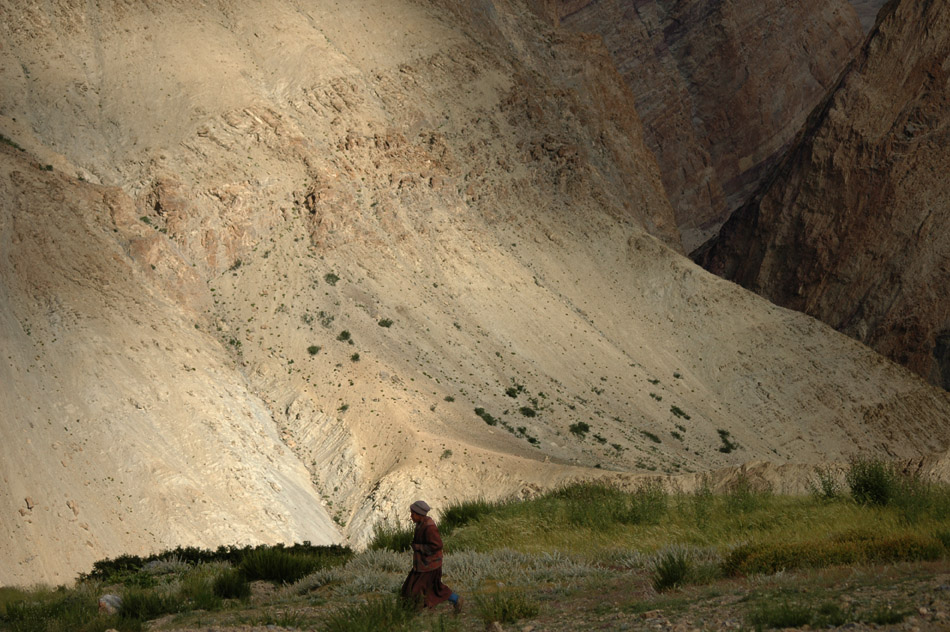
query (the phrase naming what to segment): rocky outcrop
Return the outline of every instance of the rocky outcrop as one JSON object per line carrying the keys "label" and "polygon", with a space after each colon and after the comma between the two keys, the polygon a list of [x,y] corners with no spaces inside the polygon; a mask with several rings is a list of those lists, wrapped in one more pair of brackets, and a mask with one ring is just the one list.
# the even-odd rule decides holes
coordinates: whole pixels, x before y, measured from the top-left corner
{"label": "rocky outcrop", "polygon": [[921,2],[905,1],[888,5],[876,30],[829,99],[814,114],[797,143],[767,186],[723,228],[720,238],[702,260],[709,269],[734,280],[780,304],[811,314],[905,365],[932,382],[950,389],[950,179],[950,5],[944,0]]}
{"label": "rocky outcrop", "polygon": [[601,36],[635,98],[636,108],[643,121],[647,143],[657,156],[665,186],[675,210],[685,249],[690,252],[714,234],[729,215],[749,197],[842,69],[863,38],[854,10],[846,1],[728,0],[719,3],[700,0],[561,0],[553,7],[546,3],[547,12],[556,11],[563,27]]}
{"label": "rocky outcrop", "polygon": [[850,0],[858,15],[862,27],[865,33],[869,32],[875,24],[879,11],[889,0]]}

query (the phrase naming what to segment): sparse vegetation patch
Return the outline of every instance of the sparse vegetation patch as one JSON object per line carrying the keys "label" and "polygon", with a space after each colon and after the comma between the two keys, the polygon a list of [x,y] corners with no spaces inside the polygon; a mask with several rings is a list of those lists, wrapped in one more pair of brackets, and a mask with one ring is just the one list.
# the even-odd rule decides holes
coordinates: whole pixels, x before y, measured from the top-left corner
{"label": "sparse vegetation patch", "polygon": [[498,424],[498,420],[483,408],[479,407],[474,409],[475,414],[483,419],[485,423],[491,426],[494,426]]}
{"label": "sparse vegetation patch", "polygon": [[733,442],[730,437],[730,432],[723,429],[718,429],[717,432],[720,438],[722,444],[719,448],[719,452],[726,453],[726,454],[730,453],[739,447],[737,443]]}
{"label": "sparse vegetation patch", "polygon": [[683,419],[688,420],[692,418],[681,409],[677,406],[673,405],[670,409],[671,413],[675,416]]}
{"label": "sparse vegetation patch", "polygon": [[568,430],[573,434],[583,439],[590,430],[590,426],[585,422],[577,422],[570,425]]}

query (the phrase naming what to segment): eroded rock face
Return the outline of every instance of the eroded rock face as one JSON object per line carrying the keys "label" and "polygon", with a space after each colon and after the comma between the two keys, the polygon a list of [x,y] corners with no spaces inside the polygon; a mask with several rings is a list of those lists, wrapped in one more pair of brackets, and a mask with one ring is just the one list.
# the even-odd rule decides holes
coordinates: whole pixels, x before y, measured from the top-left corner
{"label": "eroded rock face", "polygon": [[[671,248],[680,241],[653,155],[645,146],[631,99],[598,38],[553,29],[516,0],[321,0],[244,3],[85,3],[51,0],[41,7],[0,0],[0,133],[24,150],[0,142],[0,466],[0,584],[66,580],[98,559],[188,545],[272,542],[365,542],[375,523],[405,519],[407,504],[422,497],[438,511],[456,498],[521,496],[577,478],[691,474],[765,460],[793,463],[846,459],[854,450],[914,459],[950,444],[950,395],[810,317],[784,309],[698,268]],[[568,430],[579,419],[591,420],[588,441]]]}
{"label": "eroded rock face", "polygon": [[828,102],[812,119],[770,186],[729,221],[713,249],[703,258],[708,268],[757,291],[780,304],[809,313],[869,345],[944,388],[950,388],[950,361],[947,350],[950,333],[950,303],[945,292],[950,285],[950,120],[950,9],[947,2],[903,2],[893,5]]}
{"label": "eroded rock face", "polygon": [[875,23],[879,10],[886,4],[887,0],[851,0],[851,3],[854,7],[859,17],[862,27],[866,33],[870,31]]}
{"label": "eroded rock face", "polygon": [[730,214],[747,199],[840,72],[863,36],[853,8],[843,0],[808,0],[803,2],[732,0],[712,3],[698,0],[623,1],[619,0],[561,0],[556,7],[561,24],[572,30],[600,34],[635,98],[636,108],[643,121],[647,143],[657,156],[665,186],[674,207],[685,250],[691,251],[712,236]]}

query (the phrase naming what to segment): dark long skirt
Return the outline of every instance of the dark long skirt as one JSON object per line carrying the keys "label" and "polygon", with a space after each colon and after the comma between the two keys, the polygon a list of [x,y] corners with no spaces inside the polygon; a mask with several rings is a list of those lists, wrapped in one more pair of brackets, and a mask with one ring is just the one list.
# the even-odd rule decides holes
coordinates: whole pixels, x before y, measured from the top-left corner
{"label": "dark long skirt", "polygon": [[432,608],[445,601],[453,594],[453,590],[442,582],[442,567],[428,572],[410,571],[401,589],[401,594],[404,599],[411,601],[418,601],[427,608]]}

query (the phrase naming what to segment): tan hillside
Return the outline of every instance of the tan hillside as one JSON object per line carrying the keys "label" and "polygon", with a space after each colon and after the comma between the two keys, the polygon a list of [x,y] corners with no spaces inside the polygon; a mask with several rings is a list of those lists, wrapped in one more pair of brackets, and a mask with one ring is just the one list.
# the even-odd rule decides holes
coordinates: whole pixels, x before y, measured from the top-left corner
{"label": "tan hillside", "polygon": [[363,543],[377,522],[402,517],[407,503],[422,496],[437,508],[455,497],[522,495],[580,476],[696,473],[752,461],[810,464],[864,453],[918,459],[947,447],[950,396],[809,317],[782,309],[702,270],[667,245],[680,243],[672,211],[627,90],[598,39],[553,30],[518,2],[427,3],[404,0],[267,0],[254,5],[223,1],[206,4],[175,2],[99,7],[62,1],[36,10],[0,3],[0,133],[11,142],[0,147],[0,401],[0,526],[0,584],[67,580],[99,558],[184,544],[292,541]]}

